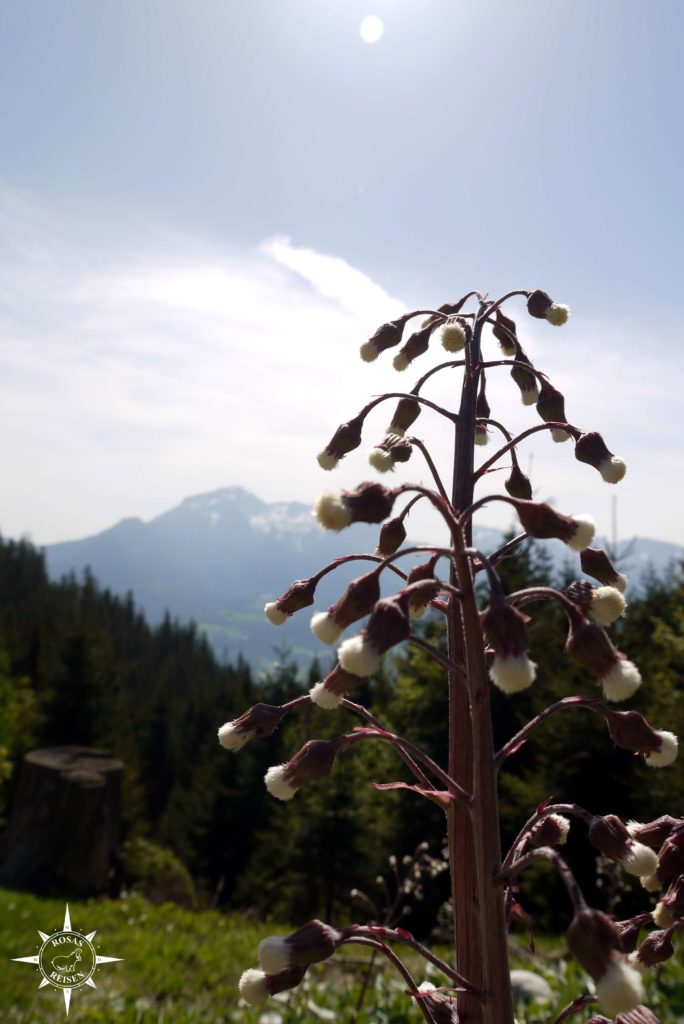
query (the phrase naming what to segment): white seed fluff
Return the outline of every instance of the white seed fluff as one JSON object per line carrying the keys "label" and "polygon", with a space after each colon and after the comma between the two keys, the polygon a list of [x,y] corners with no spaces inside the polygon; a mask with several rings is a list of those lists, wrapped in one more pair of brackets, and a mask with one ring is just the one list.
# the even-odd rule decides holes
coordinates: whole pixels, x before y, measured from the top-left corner
{"label": "white seed fluff", "polygon": [[626,462],[622,459],[616,456],[605,459],[599,464],[598,469],[604,481],[613,484],[615,484],[622,480],[625,475],[627,467]]}
{"label": "white seed fluff", "polygon": [[265,777],[265,783],[268,790],[271,795],[281,800],[291,800],[297,790],[288,783],[284,777],[286,765],[271,766],[267,771]]}
{"label": "white seed fluff", "polygon": [[653,850],[641,843],[633,841],[630,845],[627,852],[620,862],[626,871],[631,874],[641,877],[647,877],[655,874],[658,864],[657,855]]}
{"label": "white seed fluff", "polygon": [[351,512],[340,496],[326,491],[316,501],[313,511],[313,515],[324,528],[338,532],[348,526],[351,521]]}
{"label": "white seed fluff", "polygon": [[324,450],[317,455],[317,460],[320,467],[326,471],[330,471],[338,465],[340,459]]}
{"label": "white seed fluff", "polygon": [[596,983],[596,992],[602,1008],[611,1018],[634,1009],[644,1001],[644,994],[641,976],[638,971],[624,960],[613,959],[609,962],[606,972]]}
{"label": "white seed fluff", "polygon": [[399,352],[394,358],[393,363],[394,369],[400,372],[404,371],[409,365],[409,360],[403,352]]}
{"label": "white seed fluff", "polygon": [[624,594],[628,583],[628,578],[623,574],[618,573],[617,578],[610,584]]}
{"label": "white seed fluff", "polygon": [[661,746],[659,751],[648,754],[645,758],[645,763],[651,767],[665,767],[671,764],[676,760],[678,753],[678,739],[676,735],[671,732],[665,731],[659,731],[658,734],[661,739]]}
{"label": "white seed fluff", "polygon": [[276,974],[285,969],[290,965],[289,947],[284,938],[280,936],[270,936],[260,941],[257,947],[257,957],[262,968],[267,974]]}
{"label": "white seed fluff", "polygon": [[441,344],[446,351],[452,353],[456,353],[460,351],[464,348],[467,339],[465,330],[461,324],[455,322],[453,323],[448,323],[442,328],[441,335]]}
{"label": "white seed fluff", "polygon": [[545,314],[546,319],[554,326],[561,326],[565,324],[569,318],[570,312],[569,307],[566,305],[552,303],[547,310]]}
{"label": "white seed fluff", "polygon": [[363,361],[367,362],[371,362],[377,359],[379,353],[376,344],[371,340],[369,340],[360,347],[360,354]]}
{"label": "white seed fluff", "polygon": [[674,918],[672,912],[662,899],[657,904],[653,912],[653,922],[661,929],[665,929],[670,927],[674,922]]}
{"label": "white seed fluff", "polygon": [[616,702],[620,702],[630,698],[640,686],[642,681],[638,668],[630,661],[626,659],[620,659],[607,674],[601,677],[601,682],[604,694],[607,699]]}
{"label": "white seed fluff", "polygon": [[268,620],[275,625],[281,625],[287,620],[288,615],[279,608],[277,602],[268,602],[264,608],[264,612]]}
{"label": "white seed fluff", "polygon": [[622,593],[614,586],[602,586],[594,589],[591,596],[591,604],[587,613],[589,618],[598,624],[604,626],[609,625],[625,613],[626,603]]}
{"label": "white seed fluff", "polygon": [[640,879],[641,884],[644,889],[649,892],[655,892],[661,889],[662,885],[656,874],[648,876],[641,876]]}
{"label": "white seed fluff", "polygon": [[576,551],[580,552],[591,545],[596,531],[596,526],[592,517],[586,514],[580,514],[572,517],[576,525],[575,531],[567,543],[570,548]]}
{"label": "white seed fluff", "polygon": [[505,693],[512,694],[528,688],[533,682],[536,676],[536,665],[524,654],[504,658],[496,655],[489,670],[490,677],[495,685]]}
{"label": "white seed fluff", "polygon": [[311,624],[311,629],[314,634],[322,643],[329,644],[334,644],[338,642],[343,632],[343,628],[339,626],[327,612],[318,612],[312,617]]}
{"label": "white seed fluff", "polygon": [[252,1006],[264,1000],[268,997],[269,993],[264,972],[257,969],[251,968],[244,971],[239,980],[239,991],[242,998]]}
{"label": "white seed fluff", "polygon": [[378,670],[381,660],[381,655],[365,639],[360,633],[344,641],[338,649],[338,660],[344,670],[363,678],[370,676]]}
{"label": "white seed fluff", "polygon": [[238,751],[247,744],[254,734],[249,729],[236,729],[232,722],[227,722],[219,728],[218,733],[219,744],[227,750]]}
{"label": "white seed fluff", "polygon": [[377,447],[372,449],[368,460],[371,466],[379,472],[383,473],[394,469],[394,461],[390,453]]}
{"label": "white seed fluff", "polygon": [[333,710],[341,705],[342,697],[326,688],[324,682],[317,682],[311,689],[309,693],[311,701],[319,707],[326,710]]}

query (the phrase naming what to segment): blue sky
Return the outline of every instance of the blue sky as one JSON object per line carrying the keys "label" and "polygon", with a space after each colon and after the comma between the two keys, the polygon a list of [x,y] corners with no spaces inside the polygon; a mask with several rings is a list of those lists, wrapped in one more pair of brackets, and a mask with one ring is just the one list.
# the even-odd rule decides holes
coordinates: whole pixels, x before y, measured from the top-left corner
{"label": "blue sky", "polygon": [[[372,473],[359,452],[334,477],[320,474],[312,457],[338,423],[379,390],[413,383],[384,366],[359,364],[356,348],[381,322],[405,307],[440,304],[475,286],[495,294],[513,287],[542,287],[572,307],[573,318],[563,330],[547,329],[516,308],[524,345],[567,397],[569,417],[586,429],[598,428],[631,469],[619,492],[620,530],[681,542],[681,429],[676,420],[684,376],[680,337],[682,112],[680,55],[684,8],[676,1],[590,0],[497,2],[301,0],[115,0],[9,0],[0,7],[0,369],[3,387],[1,530],[45,542],[91,533],[128,514],[155,515],[190,493],[236,483],[268,499],[312,499],[322,487],[348,486]],[[609,527],[611,489],[557,445],[530,445],[539,497],[554,498],[565,511],[592,511],[603,530]],[[494,414],[521,427],[535,421],[503,381]],[[372,46],[360,40],[359,23],[371,12],[383,19],[384,35]],[[435,433],[437,452],[447,457],[446,442]]]}

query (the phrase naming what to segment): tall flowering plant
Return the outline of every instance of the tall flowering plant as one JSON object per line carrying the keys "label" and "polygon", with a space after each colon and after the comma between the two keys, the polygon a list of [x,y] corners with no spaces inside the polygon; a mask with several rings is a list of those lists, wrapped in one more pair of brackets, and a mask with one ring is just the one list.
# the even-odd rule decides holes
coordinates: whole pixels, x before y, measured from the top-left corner
{"label": "tall flowering plant", "polygon": [[[301,787],[327,777],[339,756],[364,741],[389,743],[406,765],[414,781],[379,784],[378,788],[405,788],[439,805],[446,817],[455,945],[454,963],[447,963],[402,928],[358,923],[337,927],[315,920],[288,936],[271,936],[258,946],[259,967],[244,972],[240,992],[249,1004],[298,985],[311,965],[329,958],[343,945],[362,944],[385,956],[399,973],[428,1024],[514,1024],[506,935],[516,908],[514,893],[519,874],[540,858],[552,862],[565,884],[572,909],[567,946],[593,981],[593,993],[578,998],[557,1017],[558,1024],[597,1000],[602,1014],[591,1020],[617,1019],[622,1024],[653,1024],[654,1016],[643,1004],[642,974],[673,953],[672,935],[684,918],[684,820],[666,816],[649,823],[623,823],[616,815],[597,815],[577,804],[545,802],[534,811],[505,855],[501,851],[496,778],[508,759],[549,716],[585,709],[603,717],[613,742],[656,768],[669,765],[677,756],[677,737],[652,727],[641,714],[612,707],[632,696],[642,683],[638,668],[613,644],[606,628],[625,612],[625,579],[593,543],[595,526],[588,515],[567,515],[532,499],[531,483],[518,464],[518,448],[527,437],[543,431],[614,485],[626,474],[625,462],[609,450],[601,436],[567,422],[564,397],[532,362],[519,342],[516,324],[503,309],[513,299],[523,297],[531,316],[561,327],[570,313],[541,290],[511,292],[493,302],[475,291],[436,310],[416,310],[380,327],[360,351],[367,363],[395,348],[394,369],[404,371],[438,342],[450,357],[424,373],[410,391],[393,391],[375,399],[337,429],[317,460],[327,472],[361,445],[365,421],[373,408],[392,400],[394,410],[385,436],[370,452],[369,463],[382,475],[418,452],[428,466],[433,486],[363,482],[353,491],[323,493],[313,511],[323,528],[339,532],[356,521],[380,526],[376,552],[342,557],[307,579],[296,581],[264,611],[276,626],[315,603],[318,582],[343,563],[356,559],[370,564],[329,609],[315,611],[310,626],[322,644],[338,645],[336,667],[307,694],[281,706],[257,705],[219,729],[220,743],[235,751],[254,738],[271,735],[284,717],[310,701],[325,710],[342,707],[362,723],[332,740],[311,739],[285,763],[269,768],[264,781],[273,797],[290,801]],[[440,764],[352,697],[379,668],[384,654],[404,643],[420,645],[446,669],[449,734],[448,762]],[[589,696],[570,695],[548,706],[496,751],[494,747],[490,706],[491,685],[511,696],[533,685],[537,673],[527,643],[528,612],[539,601],[554,601],[569,623],[565,652],[595,678]],[[600,852],[640,879],[645,890],[661,892],[655,910],[621,922],[589,906],[559,850],[574,820]],[[546,586],[505,593],[496,567],[527,538],[558,538],[577,554],[584,577],[562,592]],[[507,369],[524,405],[534,407],[540,421],[514,436],[491,413],[487,397],[487,376]],[[520,523],[520,533],[488,557],[472,545],[473,514],[493,501],[510,504]],[[425,444],[412,431],[421,414],[440,416],[455,436],[450,487],[446,485]],[[449,540],[444,546],[406,545],[405,518],[418,500],[430,503],[444,522]],[[459,409],[447,409],[424,395],[436,373],[462,368]],[[413,621],[430,607],[445,618],[447,652],[433,647],[414,631]],[[440,989],[413,976],[398,950],[411,948],[442,971],[450,984]],[[492,481],[492,468],[505,468],[504,492],[475,497],[475,486]],[[497,449],[476,468],[474,451],[498,438]],[[394,579],[397,592],[381,597],[380,576]],[[493,359],[484,354],[491,334],[500,348]],[[408,569],[402,558],[418,554],[425,560]],[[421,317],[419,327],[404,340],[409,322]],[[477,599],[484,579],[485,607]]]}

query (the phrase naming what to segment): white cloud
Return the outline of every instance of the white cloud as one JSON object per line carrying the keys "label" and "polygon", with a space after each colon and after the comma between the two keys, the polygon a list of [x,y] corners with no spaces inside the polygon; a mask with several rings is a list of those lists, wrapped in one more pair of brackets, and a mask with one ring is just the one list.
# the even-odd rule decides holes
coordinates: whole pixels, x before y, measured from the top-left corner
{"label": "white cloud", "polygon": [[[373,394],[412,387],[413,374],[394,375],[387,355],[369,366],[358,359],[358,346],[384,321],[405,310],[403,303],[344,260],[272,237],[252,252],[221,251],[178,238],[173,244],[135,237],[112,253],[103,245],[76,238],[75,231],[29,197],[0,189],[3,238],[0,254],[0,372],[4,384],[0,446],[3,475],[0,527],[10,537],[28,532],[40,543],[93,533],[128,515],[154,516],[193,493],[238,483],[268,500],[313,498],[320,489],[350,486],[372,475],[364,450],[353,453],[334,474],[322,474],[314,458],[340,421],[354,414]],[[525,319],[519,326],[529,352],[567,396],[568,415],[583,428],[602,430],[610,447],[628,459],[631,473],[619,489],[608,488],[592,470],[573,461],[571,449],[540,438],[522,448],[521,465],[534,454],[534,477],[541,498],[553,496],[564,511],[594,511],[603,530],[610,525],[610,495],[619,494],[622,531],[682,540],[678,514],[667,494],[681,474],[680,440],[662,426],[665,415],[674,416],[682,378],[674,366],[654,376],[651,352],[639,344],[634,332],[573,320],[560,331]],[[488,377],[493,415],[519,430],[537,421],[533,410],[521,408],[506,369],[491,370]],[[419,431],[443,465],[449,466],[450,434],[436,415],[424,414]],[[459,374],[451,371],[425,388],[426,396],[453,406],[459,391]],[[393,406],[392,402],[369,418],[368,447],[381,437]],[[418,452],[394,479],[429,479]],[[431,517],[417,510],[412,516],[413,535],[429,535]],[[492,507],[484,519],[505,525],[510,521],[508,509]]]}

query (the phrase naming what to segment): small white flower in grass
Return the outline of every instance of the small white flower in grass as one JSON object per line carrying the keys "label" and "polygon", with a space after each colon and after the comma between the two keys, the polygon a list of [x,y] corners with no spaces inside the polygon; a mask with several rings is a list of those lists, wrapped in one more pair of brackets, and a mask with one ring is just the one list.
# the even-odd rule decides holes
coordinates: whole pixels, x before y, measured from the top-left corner
{"label": "small white flower in grass", "polygon": [[251,1005],[255,1005],[265,1000],[269,994],[264,971],[252,968],[244,971],[239,980],[239,991],[242,998]]}
{"label": "small white flower in grass", "polygon": [[332,710],[339,707],[342,701],[342,696],[330,691],[325,687],[324,682],[317,682],[309,692],[310,698],[312,702],[321,708],[327,710]]}
{"label": "small white flower in grass", "polygon": [[351,523],[351,512],[340,496],[326,491],[316,500],[313,511],[314,516],[324,528],[339,532]]}
{"label": "small white flower in grass", "polygon": [[596,983],[596,993],[602,1008],[611,1018],[634,1009],[642,1003],[645,997],[640,973],[623,959],[613,959],[609,963],[605,973]]}
{"label": "small white flower in grass", "polygon": [[678,739],[676,735],[668,731],[658,731],[661,741],[661,745],[660,750],[649,754],[645,757],[645,763],[651,767],[665,767],[670,765],[677,759],[678,753]]}
{"label": "small white flower in grass", "polygon": [[277,602],[268,602],[264,608],[264,612],[268,620],[275,625],[281,625],[287,620],[289,616],[279,608]]}
{"label": "small white flower in grass", "polygon": [[343,632],[343,628],[341,628],[327,612],[318,612],[312,617],[311,624],[311,629],[314,634],[322,643],[329,644],[334,644],[338,642]]}
{"label": "small white flower in grass", "polygon": [[505,657],[495,656],[489,671],[490,677],[496,686],[505,693],[510,694],[519,692],[529,687],[533,682],[536,676],[536,665],[524,654]]}
{"label": "small white flower in grass", "polygon": [[227,750],[237,751],[243,748],[249,741],[252,737],[252,732],[248,730],[242,730],[236,729],[232,722],[227,722],[219,728],[218,733],[219,744]]}
{"label": "small white flower in grass", "polygon": [[642,681],[638,668],[630,660],[622,658],[604,675],[600,679],[604,695],[609,701],[620,702],[630,698],[640,686]]}
{"label": "small white flower in grass", "polygon": [[281,800],[288,800],[292,799],[296,792],[296,788],[290,785],[285,778],[285,765],[271,766],[266,773],[265,778],[265,783],[267,788],[271,795]]}
{"label": "small white flower in grass", "polygon": [[570,517],[574,520],[576,527],[575,532],[566,542],[569,547],[574,550],[580,552],[591,545],[596,531],[596,526],[592,517],[586,514],[581,514]]}
{"label": "small white flower in grass", "polygon": [[394,461],[390,452],[384,450],[376,446],[371,452],[368,460],[371,466],[379,472],[383,473],[394,469]]}
{"label": "small white flower in grass", "polygon": [[604,481],[610,483],[615,484],[622,480],[625,475],[627,467],[626,462],[622,459],[614,455],[604,460],[599,464],[598,469]]}
{"label": "small white flower in grass", "polygon": [[267,974],[276,974],[286,969],[290,964],[290,958],[288,945],[282,936],[269,936],[259,942],[257,949],[257,957],[262,968]]}
{"label": "small white flower in grass", "polygon": [[638,842],[633,842],[630,846],[627,852],[620,862],[626,871],[631,874],[641,877],[647,877],[654,874],[657,868],[658,862],[656,853],[648,847]]}
{"label": "small white flower in grass", "polygon": [[569,318],[570,312],[568,305],[553,303],[548,307],[545,316],[549,323],[555,326],[561,326],[565,324]]}
{"label": "small white flower in grass", "polygon": [[409,361],[407,357],[403,352],[399,352],[393,359],[393,365],[394,369],[400,372],[404,371],[409,365]]}
{"label": "small white flower in grass", "polygon": [[337,653],[339,662],[343,669],[355,675],[362,677],[367,677],[377,672],[381,662],[381,656],[374,647],[369,644],[362,634],[358,634],[344,641],[340,646]]}
{"label": "small white flower in grass", "polygon": [[340,459],[324,450],[317,455],[317,460],[320,467],[325,470],[329,471],[336,467]]}
{"label": "small white flower in grass", "polygon": [[595,587],[591,594],[591,601],[587,611],[588,617],[599,625],[608,626],[625,613],[626,603],[622,593],[614,586]]}
{"label": "small white flower in grass", "polygon": [[464,348],[467,339],[465,330],[461,324],[456,321],[446,324],[441,331],[441,344],[446,351],[452,353],[456,353],[460,351]]}
{"label": "small white flower in grass", "polygon": [[363,361],[367,362],[371,362],[377,359],[379,352],[375,343],[371,339],[360,346],[360,354]]}

